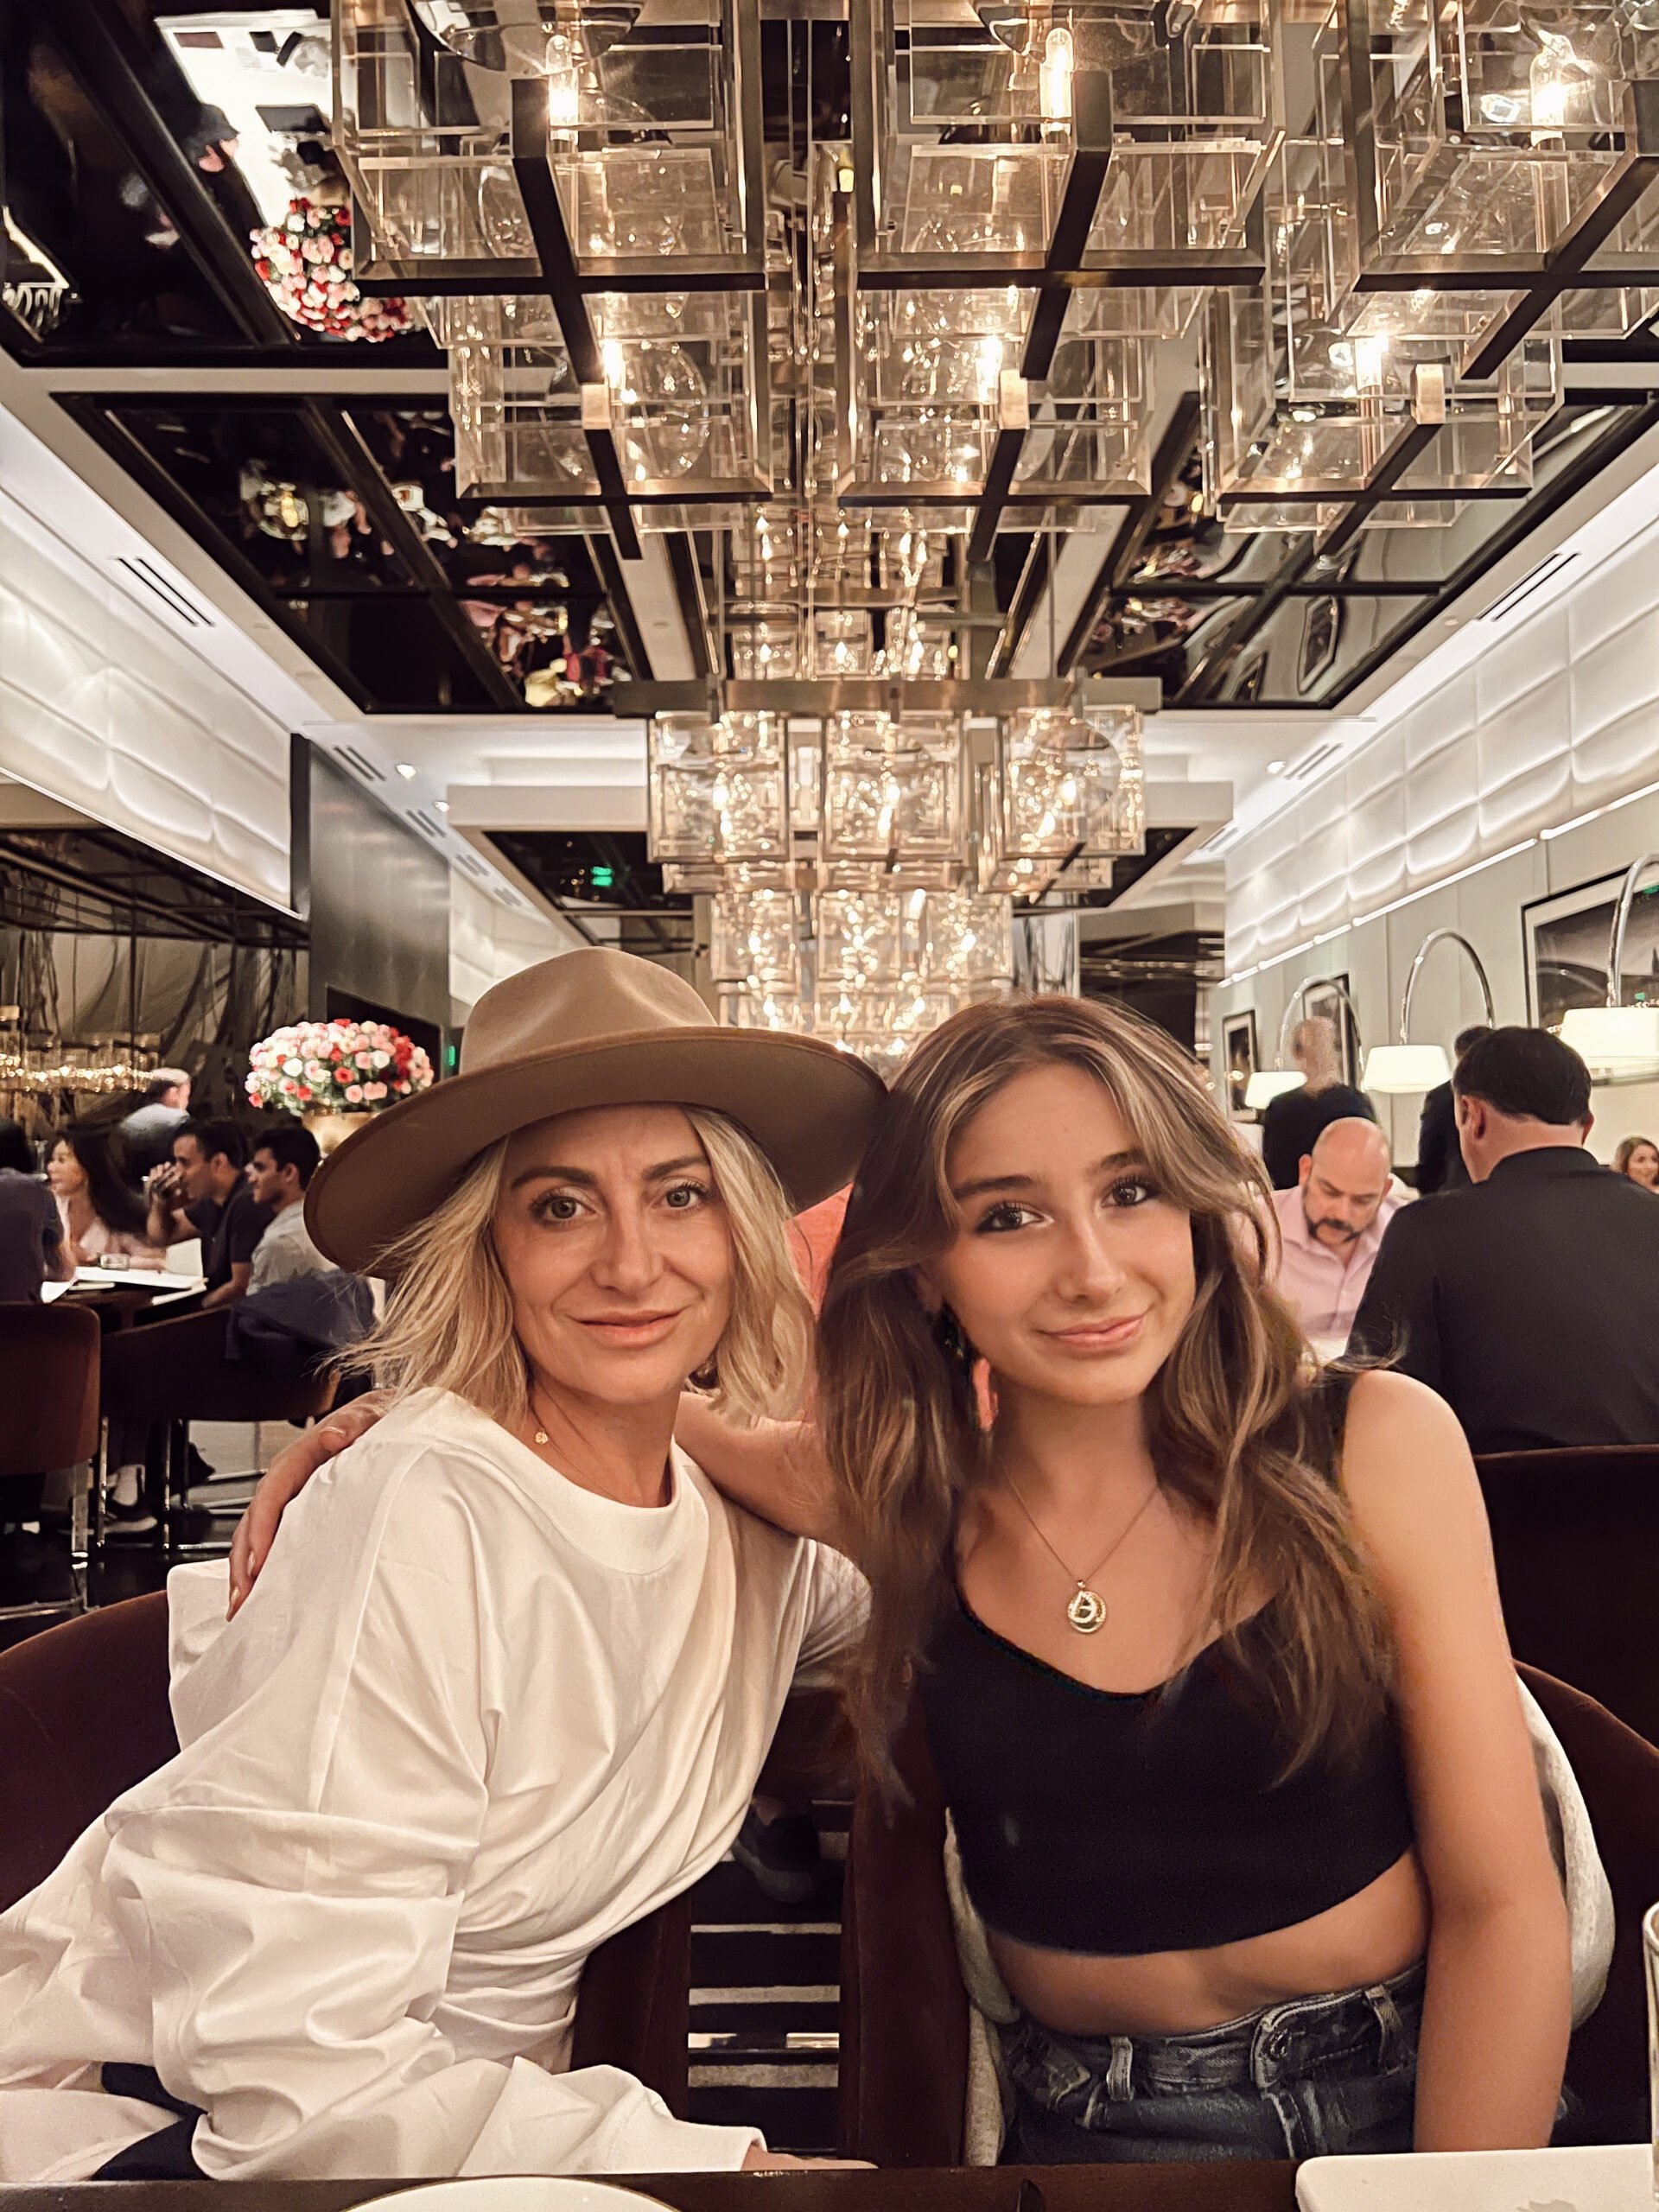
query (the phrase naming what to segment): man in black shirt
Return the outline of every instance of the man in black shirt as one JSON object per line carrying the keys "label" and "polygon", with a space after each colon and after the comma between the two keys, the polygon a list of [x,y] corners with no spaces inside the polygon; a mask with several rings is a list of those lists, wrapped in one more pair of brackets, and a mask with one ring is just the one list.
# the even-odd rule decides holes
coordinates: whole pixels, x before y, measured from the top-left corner
{"label": "man in black shirt", "polygon": [[1332,1122],[1352,1117],[1376,1120],[1371,1104],[1363,1093],[1340,1080],[1335,1024],[1325,1017],[1312,1017],[1300,1023],[1292,1033],[1291,1058],[1306,1074],[1303,1086],[1274,1097],[1265,1110],[1262,1128],[1262,1160],[1274,1190],[1291,1190],[1298,1185],[1302,1159],[1311,1155],[1319,1136]]}
{"label": "man in black shirt", "polygon": [[1387,1228],[1351,1336],[1350,1351],[1387,1357],[1448,1401],[1476,1452],[1659,1441],[1659,1225],[1649,1192],[1604,1168],[1582,1147],[1592,1123],[1589,1076],[1580,1057],[1546,1031],[1500,1027],[1473,1045],[1453,1074],[1460,1141],[1471,1185],[1399,1211]]}
{"label": "man in black shirt", "polygon": [[242,1130],[228,1119],[188,1122],[174,1137],[172,1169],[162,1169],[150,1183],[149,1235],[156,1243],[173,1243],[199,1236],[207,1288],[204,1308],[229,1304],[245,1295],[251,1278],[253,1253],[272,1217],[255,1202],[245,1181],[246,1144]]}
{"label": "man in black shirt", "polygon": [[[1467,1186],[1470,1179],[1460,1153],[1452,1084],[1449,1081],[1426,1094],[1420,1120],[1415,1185],[1419,1196]],[[1475,1042],[1491,1033],[1490,1025],[1472,1025],[1458,1034],[1453,1047],[1454,1064],[1459,1064]]]}

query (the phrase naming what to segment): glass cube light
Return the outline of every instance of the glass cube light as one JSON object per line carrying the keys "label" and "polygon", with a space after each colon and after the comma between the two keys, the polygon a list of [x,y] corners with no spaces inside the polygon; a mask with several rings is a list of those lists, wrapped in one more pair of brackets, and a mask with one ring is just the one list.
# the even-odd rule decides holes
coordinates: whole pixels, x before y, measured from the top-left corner
{"label": "glass cube light", "polygon": [[692,868],[742,864],[785,867],[791,859],[785,735],[782,721],[773,715],[728,715],[715,721],[682,716],[661,716],[647,726],[650,853],[652,860]]}
{"label": "glass cube light", "polygon": [[906,976],[917,973],[918,944],[909,899],[899,893],[826,892],[813,901],[817,931],[817,982],[821,998],[827,993],[858,994],[896,988]]}
{"label": "glass cube light", "polygon": [[998,724],[994,772],[984,791],[988,805],[982,852],[992,870],[988,880],[982,870],[982,888],[1015,891],[1049,864],[1084,862],[1145,850],[1145,817],[1141,714],[1130,708],[1090,708],[1080,713],[1052,709],[1027,709],[1006,718]]}
{"label": "glass cube light", "polygon": [[1112,155],[1083,261],[1133,276],[1139,263],[1153,285],[1169,286],[1168,263],[1191,257],[1196,284],[1207,281],[1206,256],[1239,245],[1264,164],[1282,127],[1277,8],[1270,0],[1207,0],[1167,10],[1124,5],[1121,0],[1041,0],[944,12],[926,0],[861,0],[853,15],[854,67],[868,78],[874,144],[860,148],[859,258],[861,273],[890,276],[957,261],[982,280],[1015,277],[1039,268],[1052,235],[1076,143],[1078,79],[1103,75],[1109,84]]}
{"label": "glass cube light", "polygon": [[1345,57],[1359,175],[1362,260],[1368,268],[1409,268],[1507,257],[1546,259],[1642,149],[1632,87],[1659,65],[1659,28],[1645,27],[1649,10],[1609,7],[1604,0],[1553,0],[1544,8],[1516,7],[1505,0],[1357,0]]}
{"label": "glass cube light", "polygon": [[[768,487],[756,434],[757,377],[764,377],[764,356],[756,351],[760,302],[741,294],[591,295],[589,307],[604,372],[606,411],[625,483],[643,518],[656,505],[759,499]],[[548,301],[512,296],[434,302],[428,314],[435,335],[448,346],[451,412],[455,424],[457,486],[461,495],[501,501],[546,498],[597,503],[601,487],[584,427],[585,402]]]}
{"label": "glass cube light", "polygon": [[1014,970],[1011,899],[1004,896],[985,896],[965,891],[925,895],[921,912],[921,973],[932,982],[944,984],[974,996],[986,995],[1010,984]]}
{"label": "glass cube light", "polygon": [[735,889],[718,894],[713,901],[710,963],[716,984],[745,983],[754,991],[798,992],[802,976],[800,906],[798,897],[781,891]]}
{"label": "glass cube light", "polygon": [[823,817],[820,854],[826,864],[863,862],[893,870],[915,862],[964,869],[967,863],[963,726],[957,716],[842,713],[829,716],[823,728]]}
{"label": "glass cube light", "polygon": [[632,0],[568,0],[541,9],[514,0],[416,0],[412,12],[384,0],[339,0],[335,10],[335,143],[368,219],[375,256],[364,274],[397,279],[418,293],[421,278],[483,290],[526,289],[537,280],[537,245],[513,162],[514,81],[535,84],[536,155],[546,156],[582,275],[626,276],[675,255],[692,288],[699,278],[760,277],[764,243],[759,148],[744,135],[759,128],[759,107],[744,89],[760,68],[759,21],[741,0],[690,0],[641,27]]}
{"label": "glass cube light", "polygon": [[1415,330],[1404,313],[1382,330],[1365,320],[1375,302],[1355,289],[1360,266],[1345,148],[1341,139],[1287,141],[1264,200],[1265,274],[1260,287],[1216,289],[1205,312],[1201,369],[1206,420],[1205,461],[1211,495],[1224,514],[1232,503],[1330,505],[1366,491],[1407,433],[1433,424],[1436,432],[1399,483],[1402,498],[1451,499],[1475,491],[1529,487],[1531,440],[1559,403],[1559,348],[1539,334],[1523,338],[1489,378],[1466,378],[1459,370],[1474,323],[1443,303]]}

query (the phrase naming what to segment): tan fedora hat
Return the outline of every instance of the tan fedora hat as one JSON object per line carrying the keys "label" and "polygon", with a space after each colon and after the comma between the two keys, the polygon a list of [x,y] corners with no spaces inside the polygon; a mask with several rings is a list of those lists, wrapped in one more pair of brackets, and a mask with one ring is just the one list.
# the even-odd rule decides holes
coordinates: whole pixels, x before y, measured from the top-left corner
{"label": "tan fedora hat", "polygon": [[617,1104],[678,1104],[718,1110],[742,1126],[772,1162],[797,1210],[818,1202],[849,1181],[874,1127],[885,1086],[863,1064],[819,1040],[715,1025],[692,986],[659,965],[608,948],[573,950],[530,968],[493,987],[477,1001],[467,1026],[460,1074],[378,1114],[321,1163],[306,1193],[305,1226],[322,1253],[353,1273],[373,1273],[378,1255],[442,1204],[471,1160],[500,1138],[561,1112]]}

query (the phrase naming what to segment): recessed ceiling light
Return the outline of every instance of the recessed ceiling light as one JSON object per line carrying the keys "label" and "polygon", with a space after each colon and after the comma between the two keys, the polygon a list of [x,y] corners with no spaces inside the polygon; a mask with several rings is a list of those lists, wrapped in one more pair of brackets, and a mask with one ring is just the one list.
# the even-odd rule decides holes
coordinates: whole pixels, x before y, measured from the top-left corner
{"label": "recessed ceiling light", "polygon": [[1266,766],[1266,772],[1270,775],[1277,775],[1282,772],[1287,764],[1282,759],[1277,759],[1268,762]]}
{"label": "recessed ceiling light", "polygon": [[435,809],[441,813],[447,816],[450,812],[449,802],[439,800],[435,802]]}
{"label": "recessed ceiling light", "polygon": [[405,762],[396,763],[396,771],[399,776],[407,780],[414,780],[418,772],[417,768],[414,765]]}

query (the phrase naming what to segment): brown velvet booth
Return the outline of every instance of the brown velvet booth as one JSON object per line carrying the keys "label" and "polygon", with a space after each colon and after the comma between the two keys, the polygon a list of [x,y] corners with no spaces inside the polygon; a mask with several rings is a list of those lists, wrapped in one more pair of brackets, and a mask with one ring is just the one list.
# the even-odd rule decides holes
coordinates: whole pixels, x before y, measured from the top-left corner
{"label": "brown velvet booth", "polygon": [[[49,1306],[22,1303],[0,1305],[0,1404],[5,1410],[0,1427],[0,1507],[7,1503],[4,1486],[97,1458],[99,1420],[99,1322],[86,1306],[57,1301]],[[37,1500],[20,1517],[33,1517]]]}
{"label": "brown velvet booth", "polygon": [[[891,1821],[867,1793],[855,1809],[843,1907],[838,2146],[842,2153],[887,2166],[944,2167],[961,2163],[967,2069],[968,2001],[961,1982],[942,1863],[945,1806],[913,1703],[899,1739],[897,1765],[912,1799]],[[1584,1793],[1614,1897],[1618,1930],[1613,1965],[1603,2004],[1573,2038],[1567,2079],[1580,2104],[1573,2139],[1590,2142],[1643,2139],[1647,2122],[1646,2033],[1641,1916],[1659,1895],[1659,1752],[1592,1700],[1524,1664],[1518,1669],[1561,1741]]]}
{"label": "brown velvet booth", "polygon": [[[162,1592],[91,1612],[0,1653],[0,1911],[45,1878],[83,1829],[123,1792],[170,1758],[178,1749],[168,1701],[167,1597]],[[688,1893],[601,1945],[584,1970],[573,2045],[573,2066],[613,2064],[647,2083],[683,2118],[688,2107],[691,1911]],[[769,1784],[788,1794],[803,1789],[843,1751],[830,1700],[805,1697],[791,1700],[766,1769]]]}
{"label": "brown velvet booth", "polygon": [[1490,1520],[1506,1624],[1517,1657],[1580,1688],[1653,1743],[1659,1744],[1659,1637],[1654,1633],[1653,1565],[1659,1557],[1659,1447],[1606,1446],[1490,1455],[1477,1462]]}

